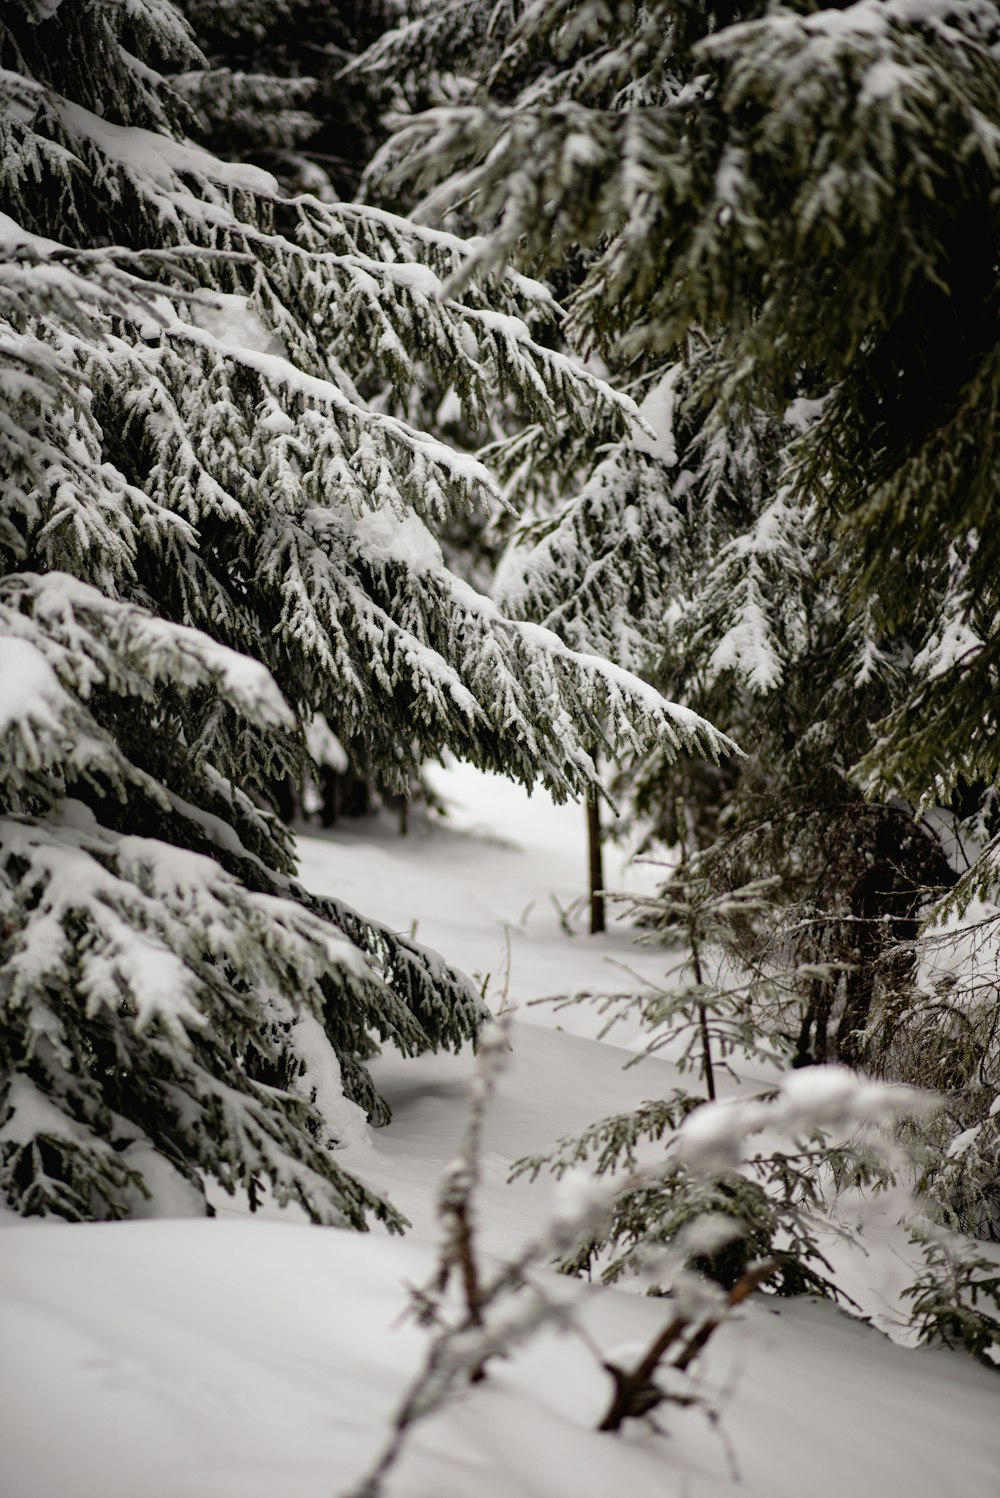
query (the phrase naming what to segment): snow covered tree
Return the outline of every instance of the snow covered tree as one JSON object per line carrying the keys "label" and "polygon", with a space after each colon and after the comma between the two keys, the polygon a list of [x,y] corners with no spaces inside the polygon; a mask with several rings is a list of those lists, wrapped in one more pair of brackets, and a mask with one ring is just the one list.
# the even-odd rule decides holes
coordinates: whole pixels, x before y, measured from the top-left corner
{"label": "snow covered tree", "polygon": [[20,1211],[86,1218],[205,1206],[204,1182],[299,1202],[313,1220],[362,1224],[371,1211],[398,1225],[396,1214],[340,1170],[331,1148],[363,1119],[387,1116],[363,1065],[383,1039],[407,1053],[464,1042],[483,1019],[477,998],[439,959],[334,901],[312,898],[294,882],[294,844],[268,805],[269,786],[308,767],[305,727],[320,712],[347,751],[401,785],[422,759],[444,748],[567,796],[594,778],[588,746],[607,738],[634,752],[653,743],[717,754],[728,743],[702,720],[606,662],[576,653],[544,628],[513,622],[445,567],[431,528],[439,518],[497,494],[488,470],[401,419],[410,386],[425,374],[453,386],[469,420],[504,397],[543,422],[628,430],[632,405],[534,338],[555,314],[543,289],[511,273],[473,277],[460,299],[443,289],[470,255],[462,241],[378,211],[285,196],[261,168],[223,162],[186,138],[188,107],[160,71],[191,72],[203,63],[186,23],[168,0],[19,0],[0,17],[0,299],[4,460],[0,482],[0,1184]]}
{"label": "snow covered tree", "polygon": [[[755,753],[750,773],[722,781],[682,769],[685,804],[723,805],[738,882],[767,867],[785,874],[820,957],[854,969],[805,1005],[803,1052],[857,1059],[864,1049],[880,959],[916,930],[916,916],[952,873],[932,824],[914,824],[913,808],[967,798],[990,836],[1000,743],[988,709],[998,641],[993,544],[984,540],[997,483],[991,417],[998,346],[994,134],[1000,115],[1000,13],[994,4],[896,3],[693,6],[662,0],[641,7],[605,0],[553,0],[509,18],[477,89],[408,122],[382,155],[428,188],[423,214],[474,213],[486,232],[473,261],[494,268],[509,261],[572,285],[566,331],[579,352],[595,351],[642,396],[658,438],[655,448],[628,436],[530,537],[536,546],[503,574],[505,609],[543,620],[578,645],[614,647],[665,689],[709,711],[716,693],[743,682],[742,702],[726,720]],[[639,802],[669,823],[678,783],[653,763],[640,771]],[[964,891],[987,889],[993,854],[968,878]],[[839,1008],[836,1039],[825,1032],[832,1002]]]}
{"label": "snow covered tree", "polygon": [[694,6],[659,0],[640,8],[608,0],[556,0],[527,6],[483,84],[488,95],[415,119],[392,149],[434,185],[430,206],[472,202],[489,232],[473,260],[495,267],[513,257],[531,269],[552,266],[581,244],[593,252],[568,320],[578,345],[620,359],[678,359],[693,328],[714,339],[714,356],[698,371],[709,436],[733,432],[733,406],[780,421],[794,403],[809,418],[787,450],[786,490],[830,542],[868,634],[903,646],[895,697],[869,765],[878,785],[913,797],[950,795],[959,783],[995,782],[1000,738],[987,710],[997,644],[991,517],[997,483],[992,414],[997,389],[996,128],[1000,112],[1000,12],[995,4],[869,0],[853,5]]}

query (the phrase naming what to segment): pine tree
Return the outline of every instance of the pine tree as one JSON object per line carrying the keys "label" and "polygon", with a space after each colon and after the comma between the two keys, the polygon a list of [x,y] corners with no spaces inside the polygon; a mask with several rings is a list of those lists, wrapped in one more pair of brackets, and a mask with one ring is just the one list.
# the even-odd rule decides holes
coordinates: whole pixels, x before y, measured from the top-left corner
{"label": "pine tree", "polygon": [[487,468],[402,419],[410,389],[426,375],[454,386],[471,423],[501,395],[549,426],[561,411],[583,426],[628,430],[633,407],[538,339],[555,312],[543,290],[512,273],[472,278],[460,300],[441,290],[470,254],[463,242],[375,210],[282,196],[274,179],[255,165],[225,163],[187,140],[188,107],[159,71],[190,72],[203,64],[186,23],[169,2],[22,1],[0,19],[4,471],[0,488],[0,735],[0,1178],[6,1199],[22,1211],[85,1219],[154,1210],[163,1188],[203,1211],[205,1181],[299,1202],[313,1220],[362,1224],[372,1211],[398,1227],[398,1216],[339,1169],[330,1148],[364,1116],[387,1116],[363,1065],[382,1039],[410,1054],[472,1038],[483,1018],[478,1000],[440,960],[334,901],[312,898],[294,882],[294,845],[268,804],[269,786],[308,767],[305,727],[320,712],[348,753],[403,787],[416,765],[444,748],[562,795],[583,792],[595,773],[586,747],[605,738],[634,751],[653,743],[717,753],[728,743],[693,713],[666,703],[637,679],[501,612],[446,569],[432,529],[439,518],[498,494]]}

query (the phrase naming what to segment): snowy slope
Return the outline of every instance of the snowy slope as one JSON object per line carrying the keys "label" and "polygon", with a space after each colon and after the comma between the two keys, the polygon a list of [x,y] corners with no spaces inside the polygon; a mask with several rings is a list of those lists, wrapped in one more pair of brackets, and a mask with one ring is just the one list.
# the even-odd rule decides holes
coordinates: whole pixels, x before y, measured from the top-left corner
{"label": "snowy slope", "polygon": [[[330,1498],[346,1490],[379,1446],[386,1417],[420,1354],[424,1334],[399,1318],[406,1302],[400,1281],[426,1278],[431,1263],[425,1245],[268,1222],[217,1221],[9,1230],[4,1250],[1,1492],[14,1498]],[[668,1437],[636,1429],[619,1438],[592,1432],[606,1398],[606,1379],[580,1342],[548,1335],[417,1431],[386,1489],[402,1498],[609,1498],[623,1492],[639,1497],[836,1498],[995,1498],[1000,1451],[996,1379],[958,1355],[907,1352],[824,1306],[757,1303],[717,1336],[706,1363],[708,1388],[721,1396],[718,1432],[696,1410],[667,1412]],[[587,1327],[604,1349],[649,1338],[663,1313],[655,1302],[618,1291],[590,1290]]]}
{"label": "snowy slope", "polygon": [[[629,930],[609,912],[610,931],[599,937],[586,935],[586,840],[584,811],[577,805],[556,806],[542,790],[529,797],[513,783],[460,765],[427,774],[449,806],[447,824],[428,824],[416,819],[409,835],[401,839],[390,822],[346,823],[331,834],[300,839],[300,878],[313,890],[334,895],[408,933],[416,920],[416,938],[480,981],[489,975],[487,997],[495,1011],[505,1002],[520,1006],[535,998],[585,989],[609,991],[632,984],[622,965],[655,981],[664,971],[663,953],[636,948]],[[658,870],[629,859],[626,851],[611,844],[607,850],[605,876],[609,890],[630,892],[655,888]],[[536,1008],[522,1018],[593,1034],[595,1027],[582,1010],[559,1013]],[[561,927],[559,910],[572,913],[571,925],[578,934],[568,940]]]}
{"label": "snowy slope", "polygon": [[[333,1498],[350,1490],[380,1448],[395,1404],[421,1357],[426,1335],[403,1315],[409,1285],[428,1279],[434,1253],[433,1193],[463,1127],[470,1059],[463,1055],[377,1062],[378,1079],[396,1110],[389,1129],[356,1129],[343,1163],[388,1192],[415,1224],[403,1240],[317,1229],[275,1217],[248,1219],[231,1203],[219,1219],[79,1227],[23,1223],[0,1230],[0,1495],[20,1498]],[[995,1498],[1000,1488],[1000,1426],[997,1378],[957,1353],[908,1351],[823,1304],[756,1299],[714,1337],[698,1373],[702,1391],[720,1413],[714,1426],[702,1410],[665,1407],[658,1418],[667,1435],[635,1426],[619,1437],[594,1432],[610,1388],[593,1349],[577,1337],[548,1333],[417,1429],[385,1488],[389,1498],[799,1498]],[[583,817],[462,772],[447,782],[467,803],[454,831],[417,829],[408,839],[347,833],[303,840],[303,877],[406,929],[416,917],[419,935],[471,971],[498,973],[510,929],[510,975],[487,992],[512,1002],[573,987],[615,988],[621,975],[607,957],[657,976],[663,958],[630,950],[624,930],[598,939],[563,934],[548,891],[565,907],[577,896],[583,868]],[[630,1051],[556,1028],[570,1016],[523,1008],[512,1032],[513,1054],[487,1127],[479,1227],[488,1253],[508,1253],[539,1222],[550,1183],[505,1185],[510,1160],[674,1083],[674,1069],[660,1059],[622,1070]],[[663,1320],[662,1301],[556,1279],[546,1282],[581,1300],[588,1337],[604,1357],[648,1341]],[[876,1247],[857,1273],[871,1282],[885,1272],[891,1249]]]}

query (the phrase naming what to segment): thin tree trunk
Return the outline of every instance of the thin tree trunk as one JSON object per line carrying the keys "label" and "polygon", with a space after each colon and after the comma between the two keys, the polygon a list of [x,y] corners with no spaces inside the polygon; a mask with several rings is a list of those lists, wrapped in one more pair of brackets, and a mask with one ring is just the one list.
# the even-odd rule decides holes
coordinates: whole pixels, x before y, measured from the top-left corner
{"label": "thin tree trunk", "polygon": [[587,814],[590,914],[590,934],[596,934],[606,931],[606,920],[604,891],[603,851],[599,796],[596,788],[591,788],[587,795]]}
{"label": "thin tree trunk", "polygon": [[[707,1008],[700,1002],[697,1006],[700,1038],[701,1038],[703,1072],[708,1100],[716,1101],[716,1093]],[[704,982],[698,941],[693,928],[690,933],[694,976],[698,987],[702,987]]]}

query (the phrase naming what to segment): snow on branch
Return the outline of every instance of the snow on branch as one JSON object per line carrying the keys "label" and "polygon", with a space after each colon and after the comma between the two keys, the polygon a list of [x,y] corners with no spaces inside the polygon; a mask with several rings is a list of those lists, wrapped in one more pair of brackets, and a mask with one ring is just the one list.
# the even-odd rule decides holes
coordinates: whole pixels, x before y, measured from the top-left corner
{"label": "snow on branch", "polygon": [[[300,1202],[316,1221],[399,1220],[335,1167],[311,1088],[329,1102],[338,1087],[377,1121],[388,1114],[364,1065],[381,1037],[409,1052],[462,1044],[478,1030],[483,1010],[460,973],[335,902],[318,902],[292,883],[293,839],[272,809],[308,766],[304,726],[322,713],[352,763],[403,788],[422,759],[445,749],[566,795],[593,782],[595,743],[721,754],[734,746],[701,719],[662,701],[645,683],[531,625],[513,622],[449,571],[432,525],[505,500],[482,458],[444,444],[432,430],[444,391],[455,390],[468,448],[498,432],[508,411],[546,433],[619,440],[643,428],[633,403],[550,345],[560,311],[541,284],[505,269],[467,275],[461,297],[448,287],[481,247],[373,208],[282,196],[273,177],[250,164],[224,162],[184,137],[185,103],[158,70],[167,58],[188,72],[201,62],[186,24],[167,0],[28,7],[0,80],[0,345],[8,371],[0,395],[0,437],[9,460],[0,479],[0,813],[0,979],[13,997],[0,1019],[5,1069],[19,1081],[3,1093],[3,1192],[23,1209],[84,1218],[142,1210],[146,1158],[179,1173],[203,1207],[202,1177]],[[38,1092],[63,1115],[57,1129]]]}
{"label": "snow on branch", "polygon": [[[294,1009],[278,997],[294,973],[300,1006],[323,1015],[321,980],[346,992],[376,983],[362,954],[350,939],[296,901],[249,891],[213,860],[155,839],[120,835],[100,826],[85,805],[67,800],[57,816],[39,822],[5,819],[1,827],[0,903],[5,924],[0,1051],[6,1064],[19,1055],[48,1099],[44,1119],[34,1107],[22,1113],[23,1092],[6,1088],[0,1102],[0,1170],[6,1195],[14,1201],[27,1189],[25,1209],[86,1218],[101,1210],[123,1214],[119,1175],[108,1170],[106,1134],[113,1109],[121,1167],[129,1170],[129,1145],[145,1141],[194,1184],[207,1171],[230,1191],[241,1185],[254,1201],[265,1178],[280,1201],[295,1197],[315,1220],[361,1224],[368,1209],[397,1222],[393,1213],[345,1176],[330,1156],[326,1136],[313,1117],[314,1144],[303,1153],[303,1126],[309,1124],[310,1103],[300,1091]],[[115,1070],[107,1076],[79,1069],[80,1046],[95,1048]],[[41,1170],[25,1170],[25,1157],[42,1149]]]}

